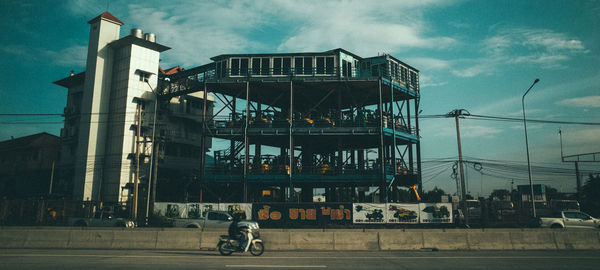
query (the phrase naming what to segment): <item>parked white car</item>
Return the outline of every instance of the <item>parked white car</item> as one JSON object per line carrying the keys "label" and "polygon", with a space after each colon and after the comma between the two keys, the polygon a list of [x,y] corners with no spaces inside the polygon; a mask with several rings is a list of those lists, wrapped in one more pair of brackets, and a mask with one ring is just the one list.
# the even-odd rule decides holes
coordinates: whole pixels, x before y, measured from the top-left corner
{"label": "parked white car", "polygon": [[[205,218],[196,219],[174,218],[172,219],[174,227],[187,228],[199,228],[203,230],[219,230],[217,231],[227,230],[229,226],[233,221],[233,217],[229,213],[225,211],[210,211],[206,213]],[[254,221],[247,220],[243,220],[239,224],[250,226],[256,226],[258,229],[258,224]]]}
{"label": "parked white car", "polygon": [[129,219],[115,217],[115,213],[108,211],[99,211],[94,213],[93,217],[88,218],[82,217],[70,217],[68,220],[70,226],[83,227],[119,227],[134,228],[136,225],[134,221]]}
{"label": "parked white car", "polygon": [[577,211],[561,211],[556,213],[554,217],[543,217],[539,219],[540,227],[547,228],[600,228],[600,219],[595,218],[583,212]]}

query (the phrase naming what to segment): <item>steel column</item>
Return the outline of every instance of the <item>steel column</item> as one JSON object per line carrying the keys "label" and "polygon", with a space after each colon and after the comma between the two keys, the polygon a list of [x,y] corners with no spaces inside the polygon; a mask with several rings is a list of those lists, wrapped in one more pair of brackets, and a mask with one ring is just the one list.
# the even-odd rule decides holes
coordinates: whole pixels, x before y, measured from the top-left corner
{"label": "steel column", "polygon": [[395,135],[396,135],[395,129],[396,125],[396,118],[394,112],[394,105],[393,107],[394,101],[394,91],[392,83],[390,81],[390,97],[391,95],[390,102],[390,114],[392,118],[392,126],[393,142],[392,153],[391,153],[393,161],[392,163],[393,165],[393,172],[394,178],[391,182],[387,189],[389,189],[395,181],[394,181],[397,174],[396,150],[396,139]]}
{"label": "steel column", "polygon": [[380,142],[379,153],[381,172],[381,178],[382,183],[380,185],[380,202],[387,202],[387,188],[385,168],[384,141],[384,124],[383,120],[382,89],[381,84],[382,78],[381,80],[381,76],[378,81],[379,99],[378,110],[379,108],[380,128]]}
{"label": "steel column", "polygon": [[243,202],[247,202],[247,181],[248,169],[249,153],[249,149],[248,128],[249,124],[250,112],[249,81],[246,81],[246,115],[245,119],[244,138],[244,152],[245,150],[243,177],[243,191],[242,189],[243,197]]}
{"label": "steel column", "polygon": [[[421,175],[421,157],[420,146],[419,125],[419,118],[418,120],[419,114],[419,98],[418,98],[416,99],[415,100],[415,129],[417,140],[416,147],[417,169],[417,176],[418,190],[419,194],[423,194],[423,191]],[[411,147],[412,149],[412,144]]]}
{"label": "steel column", "polygon": [[293,199],[293,165],[294,151],[292,131],[293,127],[293,83],[290,79],[290,97],[289,120],[289,173],[289,191],[288,200],[290,203]]}
{"label": "steel column", "polygon": [[200,189],[200,197],[199,202],[203,201],[203,184],[205,172],[206,162],[206,132],[207,126],[206,122],[207,102],[208,95],[207,94],[207,87],[205,82],[204,86],[203,97],[203,117],[202,115],[203,122],[202,129],[201,152],[201,166]]}

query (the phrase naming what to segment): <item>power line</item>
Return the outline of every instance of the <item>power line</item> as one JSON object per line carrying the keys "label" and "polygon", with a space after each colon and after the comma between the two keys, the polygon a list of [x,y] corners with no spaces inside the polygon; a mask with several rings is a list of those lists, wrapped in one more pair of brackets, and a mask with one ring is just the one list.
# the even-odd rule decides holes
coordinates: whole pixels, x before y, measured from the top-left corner
{"label": "power line", "polygon": [[[470,114],[461,116],[462,119],[469,120],[491,121],[504,122],[521,122],[524,120],[520,118],[505,117],[501,116],[484,115]],[[576,125],[583,125],[600,126],[600,122],[592,122],[570,121],[549,120],[531,119],[526,120],[533,123],[553,124]],[[64,116],[64,114],[56,113],[0,113],[0,117],[15,117],[38,116]],[[417,118],[424,119],[444,119],[452,116],[437,114],[435,115],[421,115]],[[92,115],[99,115],[114,114],[112,113],[78,113],[73,116]],[[37,124],[55,124],[59,123],[55,121],[51,122],[40,122],[42,121],[27,122],[23,121],[22,123]],[[13,121],[9,122],[0,122],[0,124],[17,124]],[[135,112],[123,112],[123,114],[135,114]],[[416,116],[411,116],[411,118],[416,118]]]}

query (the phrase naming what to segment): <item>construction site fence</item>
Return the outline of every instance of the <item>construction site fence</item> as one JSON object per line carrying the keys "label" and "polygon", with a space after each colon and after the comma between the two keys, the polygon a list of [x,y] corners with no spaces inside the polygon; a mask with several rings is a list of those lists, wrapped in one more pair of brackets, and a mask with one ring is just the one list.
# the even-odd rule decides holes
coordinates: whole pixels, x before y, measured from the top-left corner
{"label": "construction site fence", "polygon": [[[236,203],[194,203],[156,202],[153,207],[154,211],[153,216],[162,222],[153,226],[170,226],[163,220],[175,218],[192,219],[203,218],[209,210],[225,211],[231,213],[243,213],[246,218],[258,221],[261,226],[266,228],[297,227],[332,227],[383,226],[411,226],[446,225],[451,226],[462,225],[463,219],[458,216],[458,209],[450,203],[387,203],[309,202],[286,203],[280,202]],[[119,203],[107,203],[95,201],[77,201],[57,199],[23,199],[15,200],[1,199],[0,204],[0,226],[67,226],[69,217],[80,217],[89,218],[99,211],[110,211],[116,217],[128,217],[130,213],[126,205]],[[482,211],[479,216],[470,216],[470,224],[475,226],[488,227],[517,227],[532,226],[531,214],[527,208],[504,211]]]}
{"label": "construction site fence", "polygon": [[128,214],[125,205],[118,203],[105,203],[97,201],[79,201],[56,199],[13,199],[15,200],[2,199],[0,202],[0,225],[5,226],[15,225],[36,226],[43,226],[50,225],[63,226],[68,225],[68,217],[84,217],[86,218],[93,217],[94,213],[100,210],[109,211],[113,213],[117,216],[123,217]]}

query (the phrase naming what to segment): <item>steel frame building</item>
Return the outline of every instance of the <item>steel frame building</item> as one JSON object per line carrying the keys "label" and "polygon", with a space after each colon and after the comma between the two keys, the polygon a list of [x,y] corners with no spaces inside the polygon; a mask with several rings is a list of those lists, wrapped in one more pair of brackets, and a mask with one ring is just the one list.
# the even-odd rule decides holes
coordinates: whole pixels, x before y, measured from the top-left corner
{"label": "steel frame building", "polygon": [[380,202],[398,201],[398,187],[417,187],[421,190],[421,165],[418,117],[420,96],[418,70],[387,54],[374,57],[364,58],[340,48],[329,51],[312,53],[259,54],[231,54],[215,56],[212,63],[169,75],[159,75],[159,95],[163,100],[189,93],[203,91],[205,103],[211,94],[224,105],[213,114],[203,113],[202,122],[203,143],[215,138],[227,141],[226,149],[214,151],[215,159],[214,164],[207,164],[206,157],[202,157],[200,201],[225,201],[256,202],[268,198],[276,200],[312,202],[315,188],[326,189],[327,201],[365,201],[364,192],[377,186]]}

